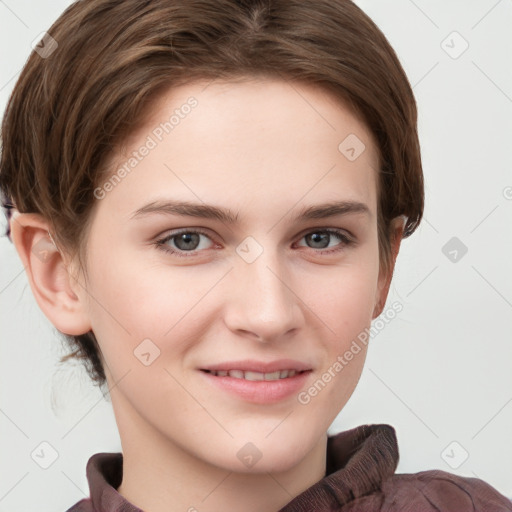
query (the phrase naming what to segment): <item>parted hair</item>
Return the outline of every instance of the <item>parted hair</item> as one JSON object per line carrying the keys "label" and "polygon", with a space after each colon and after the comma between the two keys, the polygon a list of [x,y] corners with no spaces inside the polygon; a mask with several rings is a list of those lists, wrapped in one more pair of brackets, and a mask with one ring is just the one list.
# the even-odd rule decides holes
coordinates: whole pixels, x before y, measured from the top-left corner
{"label": "parted hair", "polygon": [[[412,88],[395,52],[382,32],[364,12],[350,0],[79,0],[69,6],[47,32],[58,44],[48,56],[34,50],[29,57],[10,96],[3,118],[1,131],[0,184],[2,204],[9,221],[13,207],[22,213],[39,213],[47,220],[57,246],[72,258],[76,257],[85,273],[86,242],[95,201],[94,189],[112,172],[107,163],[114,150],[145,120],[157,98],[174,87],[204,79],[237,80],[255,76],[299,81],[324,87],[363,120],[375,139],[379,156],[378,179],[378,236],[380,265],[385,270],[391,266],[391,219],[401,215],[407,217],[403,237],[413,234],[423,216],[424,186],[417,126],[417,110]],[[93,331],[77,336],[62,333],[70,351],[60,362],[73,358],[83,362],[92,381],[102,387],[106,382],[100,349]]]}

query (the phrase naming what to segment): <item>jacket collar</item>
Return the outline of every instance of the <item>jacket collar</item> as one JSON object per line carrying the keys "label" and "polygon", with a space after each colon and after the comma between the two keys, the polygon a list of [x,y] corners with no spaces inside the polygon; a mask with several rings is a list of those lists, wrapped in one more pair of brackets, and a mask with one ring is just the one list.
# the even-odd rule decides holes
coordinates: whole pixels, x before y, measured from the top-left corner
{"label": "jacket collar", "polygon": [[365,425],[327,437],[326,476],[321,480],[297,496],[278,512],[287,512],[307,510],[313,510],[317,512],[330,512],[339,508],[355,499],[373,492],[380,488],[383,482],[394,474],[399,460],[399,455],[395,430],[390,425]]}

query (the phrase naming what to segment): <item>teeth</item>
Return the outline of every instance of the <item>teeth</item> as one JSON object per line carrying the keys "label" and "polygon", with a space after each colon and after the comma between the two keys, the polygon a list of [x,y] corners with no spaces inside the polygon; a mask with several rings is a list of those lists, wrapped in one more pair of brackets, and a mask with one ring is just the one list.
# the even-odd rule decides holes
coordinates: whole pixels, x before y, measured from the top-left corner
{"label": "teeth", "polygon": [[230,371],[222,370],[217,371],[209,370],[207,371],[216,376],[228,376],[234,378],[238,378],[253,381],[272,381],[295,376],[298,372],[294,370],[285,370],[277,371],[270,373],[265,373],[249,371],[235,370],[228,370]]}
{"label": "teeth", "polygon": [[244,372],[240,372],[242,373],[242,377],[246,379],[246,380],[257,381],[265,380],[265,374],[257,372],[250,371],[246,371]]}

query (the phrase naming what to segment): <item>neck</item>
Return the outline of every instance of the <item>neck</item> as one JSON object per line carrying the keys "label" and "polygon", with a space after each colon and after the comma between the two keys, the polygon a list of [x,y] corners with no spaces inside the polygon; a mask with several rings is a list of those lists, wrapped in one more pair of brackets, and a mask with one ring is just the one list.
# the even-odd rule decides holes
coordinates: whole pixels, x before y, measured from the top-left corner
{"label": "neck", "polygon": [[148,512],[205,512],[221,510],[235,510],[239,512],[276,512],[301,493],[325,476],[327,435],[322,436],[300,462],[286,471],[256,471],[257,464],[248,472],[239,472],[213,465],[200,456],[203,450],[208,450],[208,439],[198,440],[195,454],[185,450],[145,424],[138,424],[132,416],[129,422],[119,424],[123,450],[123,480],[117,491],[132,504]]}

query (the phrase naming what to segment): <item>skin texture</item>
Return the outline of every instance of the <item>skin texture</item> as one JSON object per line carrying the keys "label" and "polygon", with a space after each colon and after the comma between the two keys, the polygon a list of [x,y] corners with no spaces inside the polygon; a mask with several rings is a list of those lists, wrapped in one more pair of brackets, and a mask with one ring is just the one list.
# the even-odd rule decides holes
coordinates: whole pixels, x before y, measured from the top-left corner
{"label": "skin texture", "polygon": [[[88,281],[77,268],[55,249],[43,262],[31,249],[47,237],[47,223],[37,214],[16,214],[12,221],[13,240],[23,261],[36,300],[47,317],[63,333],[78,334],[93,330],[101,347],[124,456],[124,478],[118,491],[136,506],[152,512],[198,510],[276,511],[324,476],[327,429],[351,396],[360,376],[366,354],[366,346],[307,404],[298,403],[297,394],[273,404],[254,404],[208,385],[198,368],[228,360],[253,359],[266,362],[287,357],[308,363],[313,370],[303,389],[317,381],[383,309],[392,275],[380,273],[377,234],[377,151],[368,128],[333,97],[312,85],[256,79],[242,83],[198,82],[171,90],[154,103],[151,119],[131,136],[112,158],[112,174],[146,141],[149,135],[192,95],[199,102],[139,163],[95,205],[87,247]],[[134,212],[149,202],[169,199],[211,204],[238,212],[239,226],[218,220],[155,214],[132,219]],[[292,219],[303,207],[336,200],[358,201],[367,205],[370,214],[356,213],[329,218],[296,221]],[[205,230],[196,244],[183,258],[165,252],[154,241],[182,228]],[[352,162],[337,147],[349,134],[355,134],[367,148]],[[133,352],[147,338],[161,351],[151,365],[143,365]],[[263,252],[250,264],[236,250],[247,237],[252,237]],[[305,235],[328,228],[339,229],[355,241],[347,246],[335,235],[327,235],[323,244]],[[243,464],[236,453],[250,441],[262,455],[251,468]],[[399,250],[402,224],[397,222],[393,250],[393,263]],[[177,251],[182,248],[176,238],[165,245]]]}

